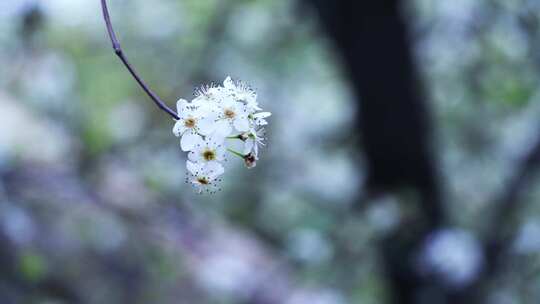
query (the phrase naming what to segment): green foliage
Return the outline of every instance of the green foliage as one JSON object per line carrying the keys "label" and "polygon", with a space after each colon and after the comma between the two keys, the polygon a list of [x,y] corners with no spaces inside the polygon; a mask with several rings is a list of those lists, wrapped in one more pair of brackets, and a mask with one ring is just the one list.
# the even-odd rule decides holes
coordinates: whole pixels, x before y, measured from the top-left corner
{"label": "green foliage", "polygon": [[21,254],[18,259],[18,268],[23,278],[29,281],[33,282],[37,282],[43,278],[47,274],[48,270],[46,259],[38,253],[32,251],[28,251]]}

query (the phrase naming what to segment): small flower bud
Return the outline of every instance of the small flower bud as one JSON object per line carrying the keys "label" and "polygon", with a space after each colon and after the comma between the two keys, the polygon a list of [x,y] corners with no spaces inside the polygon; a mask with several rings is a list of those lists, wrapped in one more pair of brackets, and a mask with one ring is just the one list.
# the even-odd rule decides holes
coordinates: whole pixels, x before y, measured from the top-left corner
{"label": "small flower bud", "polygon": [[253,154],[255,153],[251,152],[250,153],[245,155],[244,158],[244,162],[247,168],[251,169],[252,168],[256,167],[256,161],[259,159]]}
{"label": "small flower bud", "polygon": [[243,133],[239,135],[238,134],[238,138],[245,142],[245,141],[249,139],[250,135],[250,133],[249,132],[245,132]]}

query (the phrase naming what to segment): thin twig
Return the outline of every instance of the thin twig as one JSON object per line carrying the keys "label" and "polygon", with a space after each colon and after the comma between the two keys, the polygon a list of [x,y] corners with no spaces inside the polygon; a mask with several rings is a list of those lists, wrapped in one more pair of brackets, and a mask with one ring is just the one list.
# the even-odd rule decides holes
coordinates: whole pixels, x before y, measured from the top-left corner
{"label": "thin twig", "polygon": [[508,185],[501,195],[499,201],[498,206],[489,224],[488,233],[487,246],[489,250],[488,254],[487,261],[493,269],[490,271],[495,272],[499,266],[499,260],[510,248],[509,244],[515,236],[515,227],[518,214],[524,208],[521,196],[532,183],[533,177],[537,175],[540,168],[540,138],[538,138],[527,154],[526,154]]}
{"label": "thin twig", "polygon": [[141,87],[148,95],[160,109],[171,115],[174,119],[178,120],[179,118],[178,114],[173,110],[166,105],[148,86],[142,79],[133,67],[128,61],[122,49],[112,26],[107,6],[106,0],[101,0],[102,9],[104,18],[107,28],[108,33],[115,53],[118,56],[130,73],[135,79]]}
{"label": "thin twig", "polygon": [[486,287],[498,277],[508,264],[508,260],[512,249],[511,245],[516,236],[516,231],[517,217],[521,209],[524,208],[521,196],[531,185],[533,178],[540,170],[540,137],[531,148],[521,161],[513,176],[496,201],[496,209],[494,213],[488,221],[487,226],[483,231],[486,234],[483,246],[485,254],[484,268],[473,284],[457,292],[451,302],[454,303],[484,303],[486,295]]}

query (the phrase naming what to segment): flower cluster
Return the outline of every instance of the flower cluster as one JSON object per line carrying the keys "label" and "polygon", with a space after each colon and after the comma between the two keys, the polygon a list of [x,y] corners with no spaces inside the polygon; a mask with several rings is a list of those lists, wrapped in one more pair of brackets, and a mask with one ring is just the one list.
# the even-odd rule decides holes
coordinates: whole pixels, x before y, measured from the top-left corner
{"label": "flower cluster", "polygon": [[[255,167],[258,156],[259,146],[264,146],[264,126],[268,124],[266,120],[272,113],[263,111],[258,105],[256,92],[242,82],[235,82],[228,76],[222,86],[207,86],[198,90],[195,98],[190,102],[181,98],[177,103],[178,119],[174,125],[173,132],[180,140],[181,150],[188,152],[187,169],[187,182],[194,186],[197,192],[214,192],[219,189],[220,176],[224,173],[223,163],[226,159],[227,152],[242,158],[249,169]],[[228,140],[239,140],[243,142],[243,149],[240,153],[227,146]]]}

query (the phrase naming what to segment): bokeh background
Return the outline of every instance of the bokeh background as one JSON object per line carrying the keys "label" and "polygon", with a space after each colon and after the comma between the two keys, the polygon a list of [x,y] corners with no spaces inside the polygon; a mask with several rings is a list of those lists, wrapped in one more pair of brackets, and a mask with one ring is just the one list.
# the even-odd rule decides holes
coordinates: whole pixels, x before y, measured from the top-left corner
{"label": "bokeh background", "polygon": [[[113,23],[128,57],[152,88],[172,107],[178,98],[192,98],[195,87],[205,83],[223,81],[227,75],[247,81],[258,91],[260,105],[273,113],[268,130],[268,143],[255,170],[246,170],[240,161],[230,157],[220,194],[196,195],[185,182],[185,156],[171,130],[174,122],[151,103],[114,55],[105,30],[99,0],[1,0],[0,5],[0,303],[271,303],[304,304],[387,303],[389,292],[377,243],[415,211],[400,202],[411,198],[406,192],[370,197],[362,186],[366,176],[358,135],[354,132],[356,104],[350,84],[333,44],[319,26],[317,16],[306,2],[282,0],[116,0],[109,3]],[[462,286],[473,280],[484,264],[477,233],[520,158],[536,140],[539,118],[540,0],[417,0],[403,2],[411,40],[433,115],[437,156],[452,226],[434,236],[418,259],[419,267],[432,269],[452,286]],[[512,264],[488,286],[490,303],[536,303],[540,297],[540,185],[533,183],[524,196],[516,225],[517,237],[510,243]]]}

